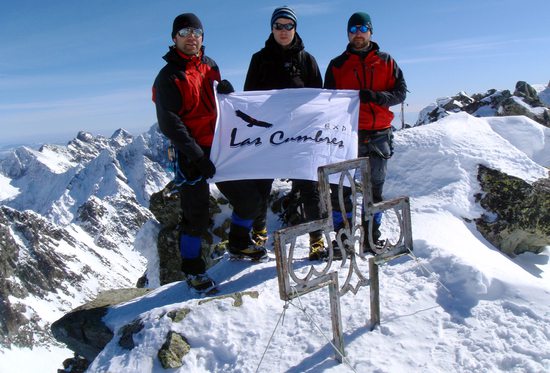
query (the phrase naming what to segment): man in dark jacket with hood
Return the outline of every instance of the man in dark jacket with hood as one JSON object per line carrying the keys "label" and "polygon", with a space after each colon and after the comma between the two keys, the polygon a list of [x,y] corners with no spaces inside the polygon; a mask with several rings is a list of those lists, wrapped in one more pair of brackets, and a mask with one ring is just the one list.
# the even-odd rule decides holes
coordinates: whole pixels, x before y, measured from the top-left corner
{"label": "man in dark jacket with hood", "polygon": [[[296,31],[297,25],[297,18],[295,12],[287,6],[275,8],[270,21],[271,33],[263,48],[252,56],[244,86],[245,91],[293,88],[322,88],[322,77],[315,59],[312,55],[305,51],[302,39]],[[243,201],[249,211],[258,210],[256,218],[240,222],[241,226],[232,231],[239,231],[244,240],[251,234],[252,241],[258,245],[264,245],[267,240],[266,216],[273,179],[259,179],[254,180],[233,181],[225,183],[217,183],[220,190],[227,196],[238,194],[247,196]],[[303,203],[306,220],[314,220],[320,217],[317,183],[309,180],[292,180],[293,193],[300,193],[300,198]],[[326,255],[321,231],[310,233],[310,259],[315,260],[320,259]],[[236,212],[238,206],[234,206]]]}
{"label": "man in dark jacket with hood", "polygon": [[[392,154],[392,136],[391,124],[394,114],[389,110],[390,106],[400,104],[405,100],[407,88],[402,71],[390,55],[379,50],[379,45],[371,40],[373,29],[370,16],[363,12],[356,12],[349,18],[347,26],[348,44],[345,52],[330,62],[325,75],[325,89],[350,89],[359,90],[360,102],[358,133],[359,142],[358,153],[360,157],[369,157],[371,176],[373,202],[379,202],[383,199],[382,194],[387,168],[387,162]],[[380,237],[381,214],[377,213],[373,218],[365,220],[363,216],[366,237],[364,250],[369,252],[372,248],[368,236],[370,231],[373,243],[377,246],[384,244]],[[332,193],[334,197],[332,203],[335,212],[333,218],[336,232],[343,226],[343,218],[342,213],[338,211],[338,203],[336,193]],[[349,188],[346,188],[345,207],[349,219],[352,208]]]}
{"label": "man in dark jacket with hood", "polygon": [[182,259],[182,270],[186,276],[189,286],[200,291],[207,291],[215,286],[214,282],[206,273],[206,267],[201,255],[202,246],[201,237],[207,230],[209,223],[209,186],[206,180],[214,175],[216,170],[209,157],[216,121],[216,111],[213,82],[220,81],[220,73],[215,61],[205,55],[202,43],[204,35],[202,24],[198,17],[191,13],[185,13],[176,17],[173,23],[172,38],[174,44],[163,58],[167,63],[160,71],[153,84],[153,99],[155,103],[159,127],[163,134],[169,138],[176,151],[177,176],[181,201],[182,213],[181,232],[179,246]]}

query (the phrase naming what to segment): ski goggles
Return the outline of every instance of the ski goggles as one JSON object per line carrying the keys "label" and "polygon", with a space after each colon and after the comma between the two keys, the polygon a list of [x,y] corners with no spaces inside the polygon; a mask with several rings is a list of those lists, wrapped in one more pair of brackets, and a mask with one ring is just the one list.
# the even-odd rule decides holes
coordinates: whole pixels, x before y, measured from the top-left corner
{"label": "ski goggles", "polygon": [[285,29],[283,30],[291,31],[296,26],[292,23],[285,24],[277,23],[277,22],[273,24],[273,26],[276,30],[280,30],[278,31]]}
{"label": "ski goggles", "polygon": [[188,27],[190,28],[184,28],[180,30],[177,32],[179,36],[183,37],[187,37],[192,34],[197,38],[201,37],[203,34],[203,30],[198,28],[194,28]]}
{"label": "ski goggles", "polygon": [[365,33],[369,31],[369,27],[365,25],[360,25],[362,26],[352,26],[349,28],[349,32],[353,34],[357,33],[359,30],[361,33]]}

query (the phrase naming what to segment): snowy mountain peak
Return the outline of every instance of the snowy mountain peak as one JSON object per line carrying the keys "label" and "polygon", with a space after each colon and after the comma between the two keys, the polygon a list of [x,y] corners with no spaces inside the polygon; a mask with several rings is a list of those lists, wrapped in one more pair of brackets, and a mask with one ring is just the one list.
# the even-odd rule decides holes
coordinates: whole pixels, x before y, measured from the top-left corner
{"label": "snowy mountain peak", "polygon": [[[17,148],[0,161],[0,267],[5,277],[0,282],[4,287],[1,299],[10,299],[1,305],[0,325],[9,325],[8,334],[2,333],[0,344],[31,347],[50,346],[54,341],[38,335],[49,335],[48,324],[58,318],[66,310],[72,308],[103,289],[134,286],[145,270],[145,258],[132,247],[137,232],[152,215],[146,207],[150,194],[163,188],[170,179],[154,157],[164,145],[157,126],[153,126],[146,136],[140,136],[137,143],[127,131],[119,130],[109,139],[82,131],[65,146],[45,145],[38,150],[23,147]],[[14,335],[28,329],[35,330],[35,338],[16,339]]]}
{"label": "snowy mountain peak", "polygon": [[94,140],[94,136],[90,133],[85,131],[79,131],[76,137],[76,139],[81,141],[84,142],[91,142]]}
{"label": "snowy mountain peak", "polygon": [[112,147],[121,148],[131,143],[134,139],[133,135],[121,128],[114,132],[113,134],[110,138],[110,144]]}

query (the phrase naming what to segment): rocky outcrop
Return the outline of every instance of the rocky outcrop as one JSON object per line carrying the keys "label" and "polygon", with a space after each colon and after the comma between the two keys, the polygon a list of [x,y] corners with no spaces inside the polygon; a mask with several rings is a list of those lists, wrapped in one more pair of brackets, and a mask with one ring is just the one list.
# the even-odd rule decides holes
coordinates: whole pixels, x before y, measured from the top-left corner
{"label": "rocky outcrop", "polygon": [[52,324],[51,329],[53,335],[58,341],[66,344],[68,348],[75,352],[77,355],[85,357],[88,361],[92,361],[113,337],[113,332],[106,326],[102,320],[111,306],[117,305],[131,300],[141,296],[150,291],[149,289],[119,289],[106,291],[99,294],[96,299],[75,309]]}
{"label": "rocky outcrop", "polygon": [[185,337],[180,334],[173,331],[170,331],[167,336],[166,341],[158,352],[158,358],[162,365],[164,369],[178,368],[182,366],[182,361],[185,355],[189,353],[191,347]]}
{"label": "rocky outcrop", "polygon": [[[100,293],[96,299],[77,308],[52,324],[52,333],[58,341],[66,344],[68,348],[75,352],[75,358],[66,360],[62,365],[66,366],[75,365],[84,366],[93,361],[106,345],[114,338],[118,338],[118,345],[127,350],[133,350],[136,346],[134,335],[140,332],[144,327],[143,321],[139,317],[128,324],[121,327],[116,335],[102,320],[111,307],[133,300],[139,302],[138,298],[148,293],[147,289],[118,289]],[[184,335],[170,330],[167,335],[164,343],[158,352],[157,357],[165,369],[181,367],[184,356],[193,348],[187,341]],[[256,291],[234,293],[205,299],[197,302],[196,307],[192,309],[186,307],[174,309],[160,315],[159,318],[168,317],[174,325],[181,322],[192,312],[201,312],[200,306],[206,303],[228,298],[233,299],[232,307],[240,307],[243,303],[245,295],[252,299],[258,299],[260,294]]]}
{"label": "rocky outcrop", "polygon": [[524,81],[518,81],[515,88],[514,95],[515,96],[523,98],[524,102],[533,107],[541,107],[545,105],[540,99],[536,90],[530,85]]}
{"label": "rocky outcrop", "polygon": [[478,173],[478,177],[483,193],[476,195],[476,199],[487,212],[476,221],[477,228],[488,241],[508,255],[513,256],[526,252],[540,253],[546,246],[550,245],[550,178],[542,179],[531,185],[520,179],[489,168],[480,164]]}
{"label": "rocky outcrop", "polygon": [[434,122],[453,113],[463,111],[477,117],[496,116],[508,116],[523,115],[545,126],[550,127],[550,106],[541,99],[537,90],[527,83],[523,81],[518,81],[513,94],[508,90],[499,91],[492,89],[483,94],[475,94],[470,96],[463,92],[451,97],[440,98],[422,110],[416,123],[416,126]]}
{"label": "rocky outcrop", "polygon": [[62,364],[64,369],[58,369],[56,373],[84,373],[87,369],[89,365],[89,361],[83,357],[76,355],[72,358],[66,359]]}
{"label": "rocky outcrop", "polygon": [[[150,210],[162,226],[157,239],[157,247],[159,259],[159,270],[160,286],[175,281],[180,281],[184,278],[181,269],[181,258],[179,250],[179,239],[180,231],[179,224],[181,217],[181,210],[179,192],[171,181],[165,188],[151,196],[150,203]],[[219,246],[213,245],[216,237],[220,240],[226,240],[230,223],[228,218],[219,225],[214,224],[216,215],[222,212],[221,207],[228,205],[228,201],[222,197],[216,198],[211,195],[210,202],[210,217],[211,225],[209,230],[203,238],[203,258],[210,268],[224,252],[217,252]]]}

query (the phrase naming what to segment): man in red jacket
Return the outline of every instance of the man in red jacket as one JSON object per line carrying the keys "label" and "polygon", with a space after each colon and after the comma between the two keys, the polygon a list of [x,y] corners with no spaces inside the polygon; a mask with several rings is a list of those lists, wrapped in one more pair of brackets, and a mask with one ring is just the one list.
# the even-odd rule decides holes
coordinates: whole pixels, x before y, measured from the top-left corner
{"label": "man in red jacket", "polygon": [[214,282],[206,273],[205,263],[201,255],[202,247],[201,236],[207,231],[209,223],[209,186],[206,180],[215,174],[216,168],[209,158],[217,116],[213,83],[221,79],[217,63],[204,54],[203,40],[204,34],[202,23],[194,13],[185,13],[176,17],[173,23],[172,38],[174,44],[163,58],[167,63],[160,71],[155,80],[153,87],[153,99],[155,103],[159,127],[163,134],[170,140],[176,151],[176,179],[180,193],[182,212],[181,232],[179,246],[182,259],[182,270],[186,276],[189,286],[200,291],[207,291],[215,286]]}
{"label": "man in red jacket", "polygon": [[[331,61],[326,71],[324,88],[331,89],[354,89],[359,91],[361,101],[359,114],[358,135],[359,140],[358,155],[362,157],[369,156],[370,162],[373,202],[379,202],[383,200],[382,194],[387,168],[387,161],[393,153],[391,123],[394,115],[388,108],[403,102],[406,96],[407,87],[402,72],[390,55],[379,50],[379,46],[371,40],[373,30],[370,16],[363,12],[356,12],[348,19],[347,32],[349,42],[345,52]],[[380,232],[381,214],[376,214],[372,220],[364,223],[365,235],[372,229],[372,237],[375,244],[384,244],[380,239]],[[337,195],[333,200],[335,231],[343,227],[343,216],[338,210]],[[350,190],[346,190],[345,207],[348,217],[351,217],[352,207],[350,197]],[[366,251],[370,250],[369,239],[365,238]]]}

